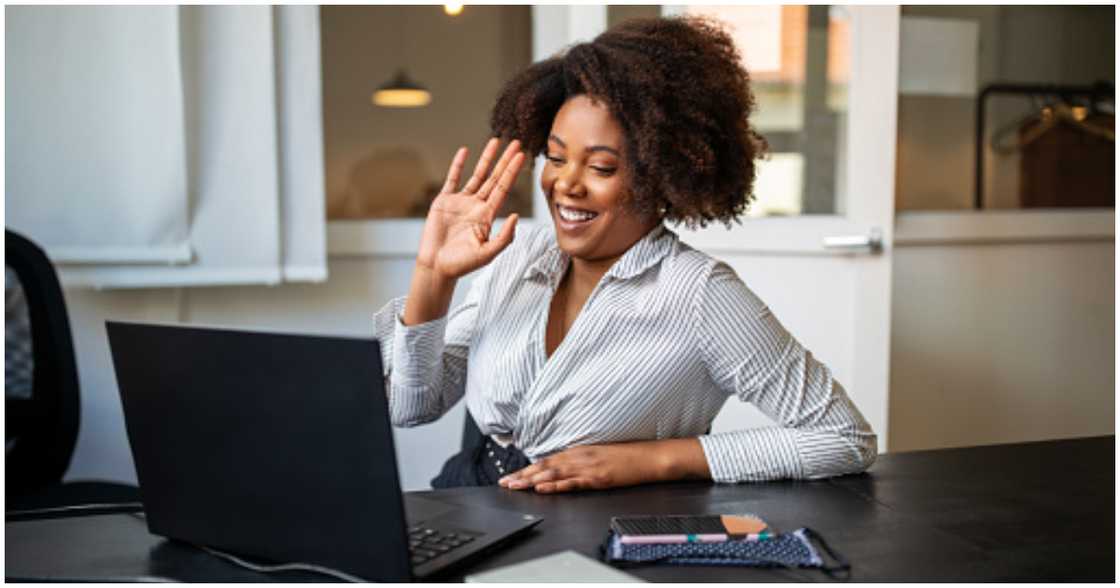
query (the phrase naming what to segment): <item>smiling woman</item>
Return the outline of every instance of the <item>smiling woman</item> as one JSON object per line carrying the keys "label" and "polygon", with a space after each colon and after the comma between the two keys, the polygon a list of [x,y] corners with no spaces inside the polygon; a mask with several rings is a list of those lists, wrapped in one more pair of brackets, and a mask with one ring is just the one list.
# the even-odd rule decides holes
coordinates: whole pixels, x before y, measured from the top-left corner
{"label": "smiling woman", "polygon": [[[730,482],[822,477],[864,470],[876,456],[876,436],[828,369],[794,339],[729,266],[681,242],[664,221],[698,225],[736,220],[751,200],[756,161],[766,146],[748,123],[753,104],[748,75],[730,38],[715,22],[695,18],[632,20],[525,70],[505,85],[490,120],[495,136],[511,140],[499,158],[499,139],[488,142],[467,182],[459,186],[468,155],[464,147],[455,154],[445,182],[428,213],[408,296],[393,300],[373,318],[382,348],[394,425],[411,426],[434,420],[463,398],[485,439],[448,461],[432,486],[491,485],[553,493],[691,478]],[[540,181],[555,226],[514,233],[518,215],[511,215],[493,238],[490,230],[527,153],[547,157]],[[707,435],[714,417],[731,395],[752,403],[779,425]],[[480,269],[462,306],[449,309],[458,278]]]}

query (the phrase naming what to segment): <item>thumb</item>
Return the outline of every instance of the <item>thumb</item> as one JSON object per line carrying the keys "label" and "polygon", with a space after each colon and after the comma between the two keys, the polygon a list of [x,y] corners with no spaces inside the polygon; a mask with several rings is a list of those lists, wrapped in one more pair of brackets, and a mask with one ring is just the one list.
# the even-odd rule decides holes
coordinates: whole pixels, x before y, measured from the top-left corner
{"label": "thumb", "polygon": [[515,212],[508,217],[497,235],[483,244],[482,251],[488,262],[494,258],[499,253],[511,243],[515,235],[515,228],[518,216]]}

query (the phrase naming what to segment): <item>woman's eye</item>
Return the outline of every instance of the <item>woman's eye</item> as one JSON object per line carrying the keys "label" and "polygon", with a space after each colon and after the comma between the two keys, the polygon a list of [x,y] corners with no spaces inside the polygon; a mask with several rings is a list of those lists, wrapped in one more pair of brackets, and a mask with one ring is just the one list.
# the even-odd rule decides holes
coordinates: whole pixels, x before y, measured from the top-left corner
{"label": "woman's eye", "polygon": [[546,155],[546,160],[547,160],[554,165],[558,166],[563,165],[564,162],[562,158],[550,155]]}
{"label": "woman's eye", "polygon": [[609,176],[613,174],[617,168],[609,167],[591,166],[593,170],[600,175],[605,176]]}

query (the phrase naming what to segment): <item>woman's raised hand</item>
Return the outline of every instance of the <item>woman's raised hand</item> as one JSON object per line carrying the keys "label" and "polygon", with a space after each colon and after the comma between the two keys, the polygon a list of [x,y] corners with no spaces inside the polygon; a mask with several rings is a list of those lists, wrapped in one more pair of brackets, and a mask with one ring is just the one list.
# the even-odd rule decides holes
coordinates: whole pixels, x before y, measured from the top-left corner
{"label": "woman's raised hand", "polygon": [[487,143],[471,177],[462,188],[457,188],[467,159],[467,148],[460,148],[455,154],[444,185],[431,206],[424,226],[417,261],[419,265],[446,280],[455,280],[489,263],[513,240],[517,214],[511,214],[497,235],[490,238],[491,226],[523,164],[525,157],[517,140],[510,142],[495,165],[491,168],[500,145],[499,140],[494,138]]}

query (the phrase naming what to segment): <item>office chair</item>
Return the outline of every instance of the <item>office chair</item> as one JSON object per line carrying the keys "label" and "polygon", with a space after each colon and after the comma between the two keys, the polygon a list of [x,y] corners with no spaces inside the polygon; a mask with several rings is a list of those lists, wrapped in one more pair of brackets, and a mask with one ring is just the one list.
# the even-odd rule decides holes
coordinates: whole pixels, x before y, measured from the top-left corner
{"label": "office chair", "polygon": [[483,442],[484,437],[474,420],[469,411],[465,411],[464,425],[461,440],[461,450],[466,450],[475,448]]}
{"label": "office chair", "polygon": [[99,481],[60,482],[69,466],[76,442],[80,418],[80,398],[78,373],[66,306],[55,270],[43,250],[19,234],[6,230],[6,279],[9,283],[6,294],[7,338],[5,363],[6,373],[6,512],[100,503],[140,502],[139,488],[131,485]]}

